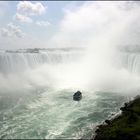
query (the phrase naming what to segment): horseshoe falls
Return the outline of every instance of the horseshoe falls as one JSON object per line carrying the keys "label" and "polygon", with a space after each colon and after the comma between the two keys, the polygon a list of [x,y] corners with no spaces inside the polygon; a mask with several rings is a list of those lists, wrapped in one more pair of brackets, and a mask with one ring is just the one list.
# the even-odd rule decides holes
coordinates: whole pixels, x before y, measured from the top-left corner
{"label": "horseshoe falls", "polygon": [[[98,79],[96,79],[92,84],[88,82],[90,78],[86,79],[84,76],[86,71],[84,63],[80,61],[85,57],[85,50],[76,50],[72,49],[64,50],[55,49],[52,51],[45,50],[40,50],[36,53],[30,52],[14,52],[0,51],[0,82],[1,80],[0,89],[0,137],[3,138],[36,138],[41,139],[45,138],[49,139],[51,138],[56,139],[71,138],[91,138],[94,132],[95,126],[119,111],[119,107],[126,101],[127,101],[134,96],[127,94],[123,94],[128,91],[126,85],[127,84],[129,85],[129,91],[133,86],[132,82],[128,83],[129,77],[137,86],[137,81],[134,74],[139,75],[139,64],[140,54],[129,53],[125,52],[120,52],[120,56],[119,59],[124,60],[117,65],[122,69],[122,73],[118,70],[114,72],[122,77],[118,79],[115,75],[116,80],[113,84],[111,83],[109,75],[103,79],[105,85],[94,82]],[[82,100],[78,102],[73,100],[73,93],[79,89],[83,94]],[[93,77],[94,70],[89,74]],[[125,82],[122,88],[122,82]],[[122,89],[127,89],[126,92]],[[134,89],[135,93],[134,94],[138,93]],[[110,76],[113,76],[111,72]],[[132,74],[130,78],[129,74]],[[109,86],[105,84],[109,83]],[[115,86],[117,82],[118,86]],[[112,87],[114,87],[114,91]]]}
{"label": "horseshoe falls", "polygon": [[[91,139],[95,134],[96,126],[120,113],[120,108],[125,102],[130,100],[140,93],[140,43],[139,39],[140,35],[140,2],[132,1],[121,1],[115,2],[107,1],[103,2],[97,1],[81,1],[77,2],[69,1],[60,2],[42,1],[35,2],[27,1],[9,2],[5,3],[0,1],[0,91],[0,139]],[[73,95],[78,91],[82,92],[82,99],[78,101],[73,100]]]}

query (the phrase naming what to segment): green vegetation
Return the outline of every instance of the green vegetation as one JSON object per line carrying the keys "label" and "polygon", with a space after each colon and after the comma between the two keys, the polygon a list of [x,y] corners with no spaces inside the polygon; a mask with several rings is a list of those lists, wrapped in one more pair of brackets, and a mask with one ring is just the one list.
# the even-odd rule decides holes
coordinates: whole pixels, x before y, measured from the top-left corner
{"label": "green vegetation", "polygon": [[122,113],[121,115],[111,120],[107,120],[105,121],[107,125],[100,125],[96,131],[96,135],[97,134],[94,139],[95,140],[140,140],[140,96],[139,96],[134,99],[134,100],[124,104],[124,107],[121,107]]}

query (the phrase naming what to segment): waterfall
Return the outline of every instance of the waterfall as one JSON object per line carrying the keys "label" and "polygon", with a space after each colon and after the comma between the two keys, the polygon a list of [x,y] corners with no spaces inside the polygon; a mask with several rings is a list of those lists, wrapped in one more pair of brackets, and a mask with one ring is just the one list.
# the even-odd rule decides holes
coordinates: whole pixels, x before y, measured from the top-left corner
{"label": "waterfall", "polygon": [[121,61],[122,59],[122,66],[126,69],[131,73],[140,74],[140,53],[135,53],[131,52],[127,53],[129,52],[125,53],[123,53],[122,56]]}
{"label": "waterfall", "polygon": [[[16,86],[21,79],[23,83],[22,88],[25,83],[25,87],[31,83],[31,85],[48,86],[53,86],[53,88],[67,88],[71,87],[76,89],[79,88],[88,89],[90,88],[98,90],[102,89],[105,90],[119,90],[124,89],[123,83],[127,82],[128,88],[132,85],[132,81],[136,86],[137,84],[133,81],[137,81],[135,76],[132,76],[133,73],[137,75],[140,73],[140,62],[139,64],[140,57],[139,53],[129,52],[117,52],[117,56],[114,61],[110,62],[107,55],[103,56],[103,52],[99,51],[98,55],[93,53],[89,55],[88,51],[69,49],[61,50],[63,49],[56,49],[52,50],[42,50],[38,52],[18,51],[0,51],[0,77],[3,84],[2,89],[6,90],[8,85],[9,81]],[[14,78],[15,83],[12,82]],[[101,59],[102,56],[105,59]],[[115,78],[115,80],[112,84],[112,82]]]}
{"label": "waterfall", "polygon": [[57,50],[55,51],[48,51],[34,52],[33,53],[29,52],[13,52],[7,51],[9,52],[0,52],[0,72],[3,73],[15,72],[22,71],[27,69],[31,69],[43,64],[54,64],[70,62],[78,60],[78,59],[81,55],[81,51],[69,51]]}

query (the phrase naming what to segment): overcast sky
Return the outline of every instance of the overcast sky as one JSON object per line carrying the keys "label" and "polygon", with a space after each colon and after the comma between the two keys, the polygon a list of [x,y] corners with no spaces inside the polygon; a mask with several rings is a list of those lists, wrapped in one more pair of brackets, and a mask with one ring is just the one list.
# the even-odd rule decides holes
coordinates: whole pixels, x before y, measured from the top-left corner
{"label": "overcast sky", "polygon": [[140,27],[136,20],[132,20],[140,17],[139,3],[132,2],[131,4],[123,4],[126,2],[101,2],[93,1],[89,2],[83,1],[27,1],[1,1],[0,4],[0,49],[5,49],[28,48],[36,48],[55,47],[71,47],[80,46],[84,45],[89,42],[94,35],[98,35],[100,31],[105,32],[107,27],[111,28],[113,26],[118,25],[115,27],[119,30],[121,26],[126,32],[127,28],[132,25],[132,21],[136,23],[136,25]]}

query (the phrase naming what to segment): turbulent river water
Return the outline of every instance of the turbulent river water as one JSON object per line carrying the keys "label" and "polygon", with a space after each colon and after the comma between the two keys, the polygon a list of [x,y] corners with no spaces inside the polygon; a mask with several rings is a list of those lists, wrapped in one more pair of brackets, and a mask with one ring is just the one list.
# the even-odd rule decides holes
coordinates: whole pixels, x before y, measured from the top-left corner
{"label": "turbulent river water", "polygon": [[[139,79],[135,78],[135,73],[139,73],[140,67],[138,62],[140,58],[138,54],[126,53],[122,56],[123,60],[122,64],[119,63],[119,67],[133,74],[134,78],[127,78],[129,74],[126,72],[122,72],[120,81],[115,76],[109,75],[107,77],[111,76],[117,80],[113,80],[109,78],[110,82],[107,84],[106,78],[104,77],[106,83],[96,84],[98,75],[92,85],[89,76],[90,74],[85,70],[82,64],[78,65],[80,60],[84,56],[83,51],[79,50],[61,50],[41,50],[38,52],[11,52],[1,51],[0,54],[0,138],[3,139],[41,139],[45,139],[82,138],[90,138],[93,136],[96,125],[102,122],[106,119],[112,117],[112,115],[119,112],[119,109],[123,103],[131,99],[138,91],[136,89],[133,95],[128,94],[124,94],[131,86],[131,90],[139,88]],[[81,90],[83,94],[82,100],[78,102],[73,100],[72,96],[77,90]],[[123,90],[116,90],[118,87],[128,89],[124,92]],[[114,82],[116,84],[121,83],[116,87],[110,85]],[[88,70],[89,68],[87,63],[86,63]],[[137,87],[135,88],[132,83]],[[91,77],[92,80],[95,77]],[[124,87],[120,87],[121,84]]]}

